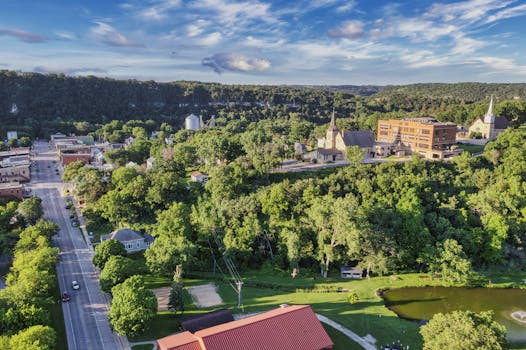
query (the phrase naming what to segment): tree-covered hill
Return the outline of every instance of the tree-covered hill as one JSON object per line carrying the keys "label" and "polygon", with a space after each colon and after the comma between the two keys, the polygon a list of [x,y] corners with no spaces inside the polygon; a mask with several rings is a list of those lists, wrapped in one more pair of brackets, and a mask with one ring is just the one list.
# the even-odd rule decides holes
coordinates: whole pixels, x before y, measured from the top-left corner
{"label": "tree-covered hill", "polygon": [[489,95],[495,95],[499,100],[512,99],[517,97],[522,98],[526,98],[526,83],[516,83],[512,84],[502,83],[488,83],[465,82],[452,84],[444,83],[423,83],[407,85],[386,86],[379,91],[374,97],[391,97],[395,95],[401,95],[413,96],[418,95],[430,98],[449,98],[461,100],[467,102],[474,102],[489,99]]}

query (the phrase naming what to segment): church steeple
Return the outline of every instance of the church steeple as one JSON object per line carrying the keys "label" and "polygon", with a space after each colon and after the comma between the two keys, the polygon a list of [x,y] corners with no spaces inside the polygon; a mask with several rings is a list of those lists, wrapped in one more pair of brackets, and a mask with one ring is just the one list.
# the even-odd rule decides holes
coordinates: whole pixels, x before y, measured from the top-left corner
{"label": "church steeple", "polygon": [[338,129],[336,125],[336,121],[334,107],[333,110],[331,117],[330,125],[328,129],[328,131],[338,131]]}
{"label": "church steeple", "polygon": [[331,118],[331,121],[328,129],[327,129],[325,141],[325,148],[332,149],[336,149],[336,136],[338,135],[339,131],[339,130],[336,125],[336,119],[334,109],[333,110]]}
{"label": "church steeple", "polygon": [[494,124],[495,120],[495,116],[493,112],[493,96],[492,94],[490,101],[489,107],[484,117],[484,123],[490,124]]}

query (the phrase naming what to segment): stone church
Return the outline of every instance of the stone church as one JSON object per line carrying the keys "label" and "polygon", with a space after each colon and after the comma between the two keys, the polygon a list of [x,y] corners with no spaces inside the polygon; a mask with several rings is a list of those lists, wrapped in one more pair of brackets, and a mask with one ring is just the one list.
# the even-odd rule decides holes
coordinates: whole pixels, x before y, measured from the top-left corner
{"label": "stone church", "polygon": [[350,131],[340,131],[337,127],[335,113],[333,112],[331,117],[331,121],[326,133],[325,137],[317,139],[317,144],[318,148],[307,156],[312,161],[316,160],[318,162],[331,162],[345,159],[345,151],[347,147],[353,146],[357,146],[364,150],[364,158],[366,158],[374,156],[374,141],[372,132],[368,130]]}
{"label": "stone church", "polygon": [[482,138],[491,140],[496,138],[499,134],[505,131],[509,126],[509,121],[505,117],[501,116],[495,116],[493,110],[493,97],[492,95],[490,103],[488,110],[484,116],[476,119],[468,129],[468,134],[471,135],[474,133],[480,133],[482,136]]}

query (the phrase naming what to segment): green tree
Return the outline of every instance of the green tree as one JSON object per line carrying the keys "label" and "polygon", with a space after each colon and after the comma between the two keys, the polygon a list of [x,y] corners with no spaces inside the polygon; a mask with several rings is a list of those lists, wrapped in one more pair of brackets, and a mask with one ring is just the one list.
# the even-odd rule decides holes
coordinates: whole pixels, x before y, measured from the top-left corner
{"label": "green tree", "polygon": [[52,328],[48,326],[37,325],[28,328],[19,332],[11,337],[10,341],[10,345],[11,349],[43,350],[53,350],[55,346],[56,342],[56,332]]}
{"label": "green tree", "polygon": [[29,137],[25,136],[24,136],[20,138],[19,142],[21,147],[31,147],[32,143],[31,139]]}
{"label": "green tree", "polygon": [[358,146],[350,146],[345,149],[345,154],[347,161],[351,164],[349,165],[355,166],[359,165],[362,161],[364,157],[364,151]]}
{"label": "green tree", "polygon": [[23,218],[25,223],[29,225],[35,224],[43,215],[43,211],[41,203],[42,201],[40,197],[33,196],[33,197],[23,200],[18,206],[17,213]]}
{"label": "green tree", "polygon": [[145,288],[143,278],[137,275],[129,278],[122,283],[112,288],[112,293],[113,297],[109,313],[108,318],[113,329],[120,335],[126,335],[131,336],[139,334],[148,329],[152,320],[155,316],[157,312],[157,300],[154,294],[151,290]]}
{"label": "green tree", "polygon": [[137,274],[146,273],[145,269],[140,267],[134,260],[120,255],[113,255],[108,259],[100,273],[100,279],[99,281],[101,290],[108,293],[111,292],[112,287],[123,282],[130,277]]}
{"label": "green tree", "polygon": [[184,263],[190,260],[194,253],[196,248],[189,237],[190,233],[190,226],[188,221],[189,211],[187,207],[182,203],[175,202],[167,209],[158,215],[156,228],[152,233],[155,239],[149,248],[145,252],[146,264],[153,273],[170,274],[176,269],[176,266]]}
{"label": "green tree", "polygon": [[470,261],[466,258],[461,245],[459,245],[457,241],[453,239],[448,239],[438,248],[439,255],[437,262],[441,271],[443,279],[450,282],[466,282],[469,278],[472,272]]}
{"label": "green tree", "polygon": [[103,242],[95,247],[95,253],[93,259],[93,264],[98,267],[102,269],[108,260],[113,256],[120,256],[124,257],[127,255],[127,251],[122,243],[116,240],[108,239]]}
{"label": "green tree", "polygon": [[429,322],[429,323],[421,327],[420,332],[424,341],[424,350],[431,350],[456,349],[461,350],[495,350],[506,349],[507,345],[505,335],[506,328],[493,320],[493,312],[489,311],[478,313],[474,313],[470,311],[456,311],[446,314],[439,313],[434,315]]}
{"label": "green tree", "polygon": [[182,266],[178,265],[174,273],[173,281],[171,287],[169,299],[169,308],[175,313],[183,313],[184,311],[183,283],[182,274]]}

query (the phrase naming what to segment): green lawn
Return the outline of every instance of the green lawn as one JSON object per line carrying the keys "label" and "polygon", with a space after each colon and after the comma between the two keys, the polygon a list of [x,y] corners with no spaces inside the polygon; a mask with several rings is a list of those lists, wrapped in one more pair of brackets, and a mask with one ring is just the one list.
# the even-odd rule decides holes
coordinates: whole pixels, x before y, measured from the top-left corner
{"label": "green lawn", "polygon": [[458,148],[462,149],[467,152],[471,154],[476,153],[483,151],[485,146],[479,145],[468,144],[464,144],[458,143],[457,146]]}
{"label": "green lawn", "polygon": [[[249,313],[263,311],[275,308],[282,304],[310,304],[316,312],[324,315],[350,329],[362,337],[369,334],[377,339],[377,344],[386,344],[399,340],[412,349],[422,348],[422,341],[417,323],[401,319],[385,307],[381,298],[376,294],[376,290],[412,286],[443,285],[439,279],[431,280],[427,274],[406,274],[358,280],[343,280],[334,275],[325,280],[315,275],[291,278],[288,272],[272,271],[264,271],[242,272],[245,283],[242,292],[242,310],[237,309],[237,295],[230,285],[210,273],[191,273],[193,278],[185,278],[185,286],[189,286],[214,281],[225,304],[221,307],[229,308],[233,313]],[[129,339],[133,341],[152,340],[177,332],[179,317],[167,312],[160,312],[156,317],[149,332],[141,336]],[[487,274],[480,279],[487,281],[491,280],[491,287],[513,287],[524,286],[523,281],[526,277],[526,273],[506,274]],[[198,309],[193,305],[189,295],[185,292],[185,304],[186,310],[182,318],[217,309]],[[153,288],[170,285],[171,279],[162,277],[144,276],[148,287]],[[345,290],[355,291],[359,297],[359,302],[351,306],[346,300],[348,294]],[[341,347],[342,335],[338,332],[335,337],[336,349],[354,349],[348,345]],[[338,292],[338,288],[345,291]]]}
{"label": "green lawn", "polygon": [[132,346],[132,350],[152,350],[153,348],[154,347],[150,344],[145,344],[141,345],[138,345]]}
{"label": "green lawn", "polygon": [[325,324],[322,324],[325,329],[332,340],[334,344],[333,350],[359,350],[364,349],[360,345],[356,343],[344,334],[337,330],[332,327]]}

